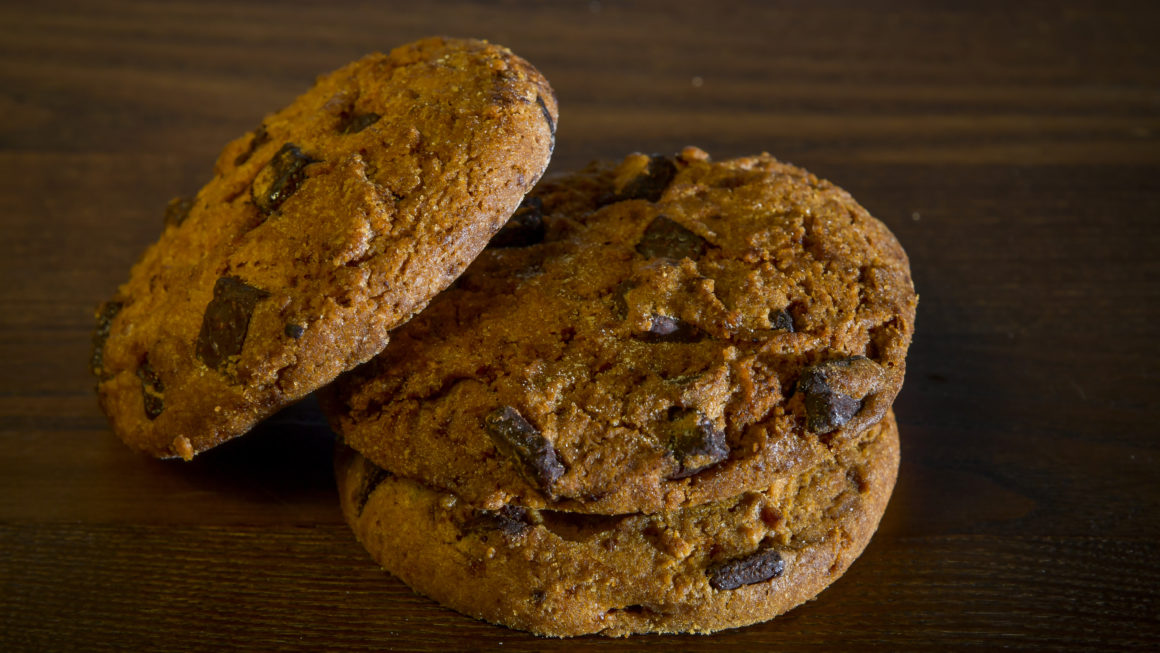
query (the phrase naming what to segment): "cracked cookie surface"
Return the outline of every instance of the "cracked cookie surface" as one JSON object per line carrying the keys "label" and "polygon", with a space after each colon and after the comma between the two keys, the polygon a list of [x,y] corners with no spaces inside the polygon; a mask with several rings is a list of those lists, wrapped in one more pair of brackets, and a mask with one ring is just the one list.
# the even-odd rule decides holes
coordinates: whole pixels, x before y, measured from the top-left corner
{"label": "cracked cookie surface", "polygon": [[892,413],[888,412],[878,423],[857,435],[835,456],[794,473],[775,476],[767,486],[703,505],[659,514],[595,515],[506,505],[491,511],[471,507],[456,496],[386,472],[341,443],[335,462],[344,516],[374,559],[417,591],[469,616],[549,636],[570,636],[594,633],[617,636],[649,632],[707,632],[765,621],[811,599],[845,572],[873,536],[895,483],[899,459],[898,432]]}
{"label": "cracked cookie surface", "polygon": [[283,110],[267,116],[256,130],[227,145],[216,163],[213,179],[192,198],[178,198],[166,208],[161,240],[148,248],[114,298],[98,309],[92,364],[101,405],[116,432],[128,445],[159,457],[188,457],[248,430],[256,422],[379,352],[388,343],[388,332],[404,322],[457,277],[507,219],[546,167],[554,142],[557,104],[548,83],[531,65],[504,48],[479,41],[433,38],[367,57],[320,78],[314,87]]}
{"label": "cracked cookie surface", "polygon": [[904,252],[892,234],[841,189],[767,155],[715,162],[699,149],[688,148],[675,157],[631,155],[618,165],[595,164],[584,171],[541,182],[514,218],[459,280],[402,330],[381,356],[337,381],[322,398],[334,426],[352,447],[389,472],[450,491],[470,504],[493,510],[508,504],[595,513],[656,512],[718,500],[766,484],[772,476],[817,464],[885,415],[902,383],[917,301]]}

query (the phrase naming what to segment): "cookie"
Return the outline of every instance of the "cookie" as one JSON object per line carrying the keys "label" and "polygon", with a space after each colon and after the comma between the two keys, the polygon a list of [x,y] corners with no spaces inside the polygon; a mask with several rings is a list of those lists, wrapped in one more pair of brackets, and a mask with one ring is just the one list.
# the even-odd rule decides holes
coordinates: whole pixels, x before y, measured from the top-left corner
{"label": "cookie", "polygon": [[451,492],[472,505],[496,511],[506,505],[607,514],[671,510],[723,499],[768,484],[770,478],[816,465],[885,415],[902,384],[917,302],[905,253],[890,231],[838,187],[766,155],[714,162],[701,150],[688,148],[676,157],[632,155],[616,166],[603,164],[542,183],[464,275],[404,329],[381,355],[328,388],[323,402],[335,427],[351,446],[386,471]]}
{"label": "cookie", "polygon": [[858,435],[834,457],[798,472],[774,477],[768,486],[714,502],[661,514],[595,515],[505,505],[494,511],[476,509],[451,494],[387,473],[352,450],[341,446],[335,463],[343,511],[361,543],[384,568],[423,594],[467,615],[543,635],[568,636],[596,633],[615,636],[652,632],[708,632],[765,621],[811,599],[845,572],[871,539],[895,483],[899,457],[898,432],[892,413],[888,412],[877,424]]}
{"label": "cookie", "polygon": [[504,48],[481,41],[432,38],[366,57],[325,76],[286,108],[265,118],[259,128],[226,146],[216,163],[213,179],[193,197],[172,201],[166,210],[164,232],[131,270],[129,280],[98,311],[92,363],[101,404],[115,431],[128,445],[156,456],[186,458],[244,432],[260,420],[376,354],[388,343],[388,332],[403,323],[460,274],[507,219],[544,170],[553,147],[557,108],[549,83],[530,65]]}

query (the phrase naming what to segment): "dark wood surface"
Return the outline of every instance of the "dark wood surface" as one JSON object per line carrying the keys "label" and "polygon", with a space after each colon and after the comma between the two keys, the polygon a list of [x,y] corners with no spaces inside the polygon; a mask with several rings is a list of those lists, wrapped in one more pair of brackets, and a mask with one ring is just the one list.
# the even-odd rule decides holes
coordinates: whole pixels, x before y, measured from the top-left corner
{"label": "dark wood surface", "polygon": [[[1160,236],[1160,17],[1149,3],[1064,4],[883,2],[759,3],[410,3],[110,2],[83,4],[4,2],[0,20],[0,649],[492,649],[601,648],[898,650],[996,647],[1150,649],[1160,646],[1160,491],[1158,483]],[[164,202],[205,183],[219,148],[306,89],[315,77],[363,54],[436,33],[485,37],[509,46],[536,64],[552,81],[562,106],[554,169],[565,170],[595,158],[699,145],[718,158],[767,151],[837,182],[893,229],[909,252],[921,302],[906,386],[896,405],[904,442],[900,481],[878,534],[849,573],[814,601],[772,622],[710,637],[547,640],[469,620],[414,594],[373,564],[342,523],[333,486],[328,433],[308,406],[284,413],[252,435],[185,464],[147,460],[118,443],[97,408],[87,369],[92,309],[110,294],[160,228]]]}

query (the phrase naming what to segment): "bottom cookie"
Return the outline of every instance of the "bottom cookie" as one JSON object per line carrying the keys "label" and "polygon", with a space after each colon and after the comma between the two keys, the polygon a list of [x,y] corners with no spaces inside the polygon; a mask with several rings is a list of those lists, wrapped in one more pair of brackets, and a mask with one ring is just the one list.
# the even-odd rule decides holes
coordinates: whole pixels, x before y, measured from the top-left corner
{"label": "bottom cookie", "polygon": [[558,637],[598,633],[615,637],[638,633],[709,632],[766,621],[812,598],[840,576],[868,543],[885,509],[896,478],[899,458],[898,431],[890,413],[831,459],[799,475],[784,477],[763,491],[748,492],[720,501],[667,513],[606,516],[507,506],[498,511],[480,511],[445,493],[383,471],[352,450],[340,444],[336,469],[343,512],[358,538],[379,563],[418,592],[467,615],[538,634]]}

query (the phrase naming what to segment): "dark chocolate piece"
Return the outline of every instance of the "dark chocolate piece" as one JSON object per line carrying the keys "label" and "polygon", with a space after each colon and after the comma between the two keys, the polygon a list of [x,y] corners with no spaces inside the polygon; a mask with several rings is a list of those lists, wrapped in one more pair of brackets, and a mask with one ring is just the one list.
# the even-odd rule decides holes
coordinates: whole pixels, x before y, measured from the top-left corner
{"label": "dark chocolate piece", "polygon": [[468,525],[470,529],[478,531],[497,530],[510,537],[519,536],[531,527],[526,508],[506,503],[499,511],[479,510],[475,511],[474,519]]}
{"label": "dark chocolate piece", "polygon": [[636,285],[630,281],[622,281],[612,290],[611,299],[614,313],[617,318],[622,320],[626,318],[628,313],[628,309],[626,297],[627,293]]}
{"label": "dark chocolate piece", "polygon": [[165,210],[164,221],[167,226],[180,226],[188,217],[194,202],[193,198],[183,197],[177,197],[170,200],[167,205]]}
{"label": "dark chocolate piece", "polygon": [[785,309],[774,311],[770,311],[769,317],[772,329],[787,331],[791,333],[796,332],[792,315]]}
{"label": "dark chocolate piece", "polygon": [[646,171],[629,182],[616,197],[617,201],[633,199],[641,199],[651,202],[657,202],[661,197],[677,173],[676,165],[672,159],[659,155],[651,155]]}
{"label": "dark chocolate piece", "polygon": [[784,571],[785,563],[776,549],[770,548],[763,548],[747,556],[727,561],[706,569],[710,585],[716,590],[732,590],[744,586],[769,580],[780,576]]}
{"label": "dark chocolate piece", "polygon": [[674,317],[661,315],[653,315],[649,331],[637,334],[639,338],[647,342],[670,342],[689,343],[703,340],[707,334],[694,325]]}
{"label": "dark chocolate piece", "polygon": [[542,214],[542,199],[535,197],[525,197],[518,208],[504,226],[496,234],[486,246],[490,248],[503,248],[526,247],[542,242],[545,236],[545,227]]}
{"label": "dark chocolate piece", "polygon": [[364,475],[363,482],[360,487],[355,502],[357,515],[361,515],[370,496],[377,487],[384,481],[392,475],[389,472],[375,465],[368,460],[364,459]]}
{"label": "dark chocolate piece", "polygon": [[253,136],[246,150],[239,154],[234,161],[234,166],[239,166],[248,161],[255,151],[270,140],[269,134],[267,132],[264,125],[260,125],[255,131]]}
{"label": "dark chocolate piece", "polygon": [[344,113],[341,117],[337,129],[340,134],[352,134],[360,132],[381,119],[380,114],[374,113],[356,114]]}
{"label": "dark chocolate piece", "polygon": [[808,429],[819,434],[828,433],[846,424],[861,409],[862,400],[843,393],[833,387],[830,376],[867,359],[859,356],[819,363],[804,370],[797,383],[796,391],[803,393]]}
{"label": "dark chocolate piece", "polygon": [[305,326],[290,323],[285,325],[284,330],[285,335],[293,339],[298,339],[305,333]]}
{"label": "dark chocolate piece", "polygon": [[206,307],[196,346],[196,356],[212,369],[223,372],[232,358],[241,354],[252,314],[258,302],[267,297],[269,293],[249,285],[237,277],[226,276],[218,279],[215,285],[213,298]]}
{"label": "dark chocolate piece", "polygon": [[846,424],[861,409],[861,401],[842,393],[830,391],[821,392],[807,392],[805,398],[805,405],[807,413],[807,425],[810,430],[816,433],[822,434],[830,432]]}
{"label": "dark chocolate piece", "polygon": [[103,367],[103,352],[105,344],[109,336],[112,322],[123,307],[123,303],[115,301],[111,301],[101,304],[96,313],[96,329],[93,336],[93,351],[91,359],[91,368],[93,373],[99,377],[104,376]]}
{"label": "dark chocolate piece", "polygon": [[636,247],[636,251],[645,257],[676,259],[689,258],[695,260],[705,252],[706,244],[703,238],[663,215],[658,215],[647,227]]}
{"label": "dark chocolate piece", "polygon": [[306,176],[305,167],[317,161],[304,153],[292,143],[286,143],[258,173],[251,186],[251,195],[255,204],[264,214],[269,215],[279,208],[298,188]]}
{"label": "dark chocolate piece", "polygon": [[680,469],[669,479],[679,479],[691,476],[722,462],[728,458],[730,451],[724,432],[717,429],[711,420],[699,411],[692,409],[677,409],[670,419],[670,438],[667,444],[680,464]]}
{"label": "dark chocolate piece", "polygon": [[152,367],[146,356],[137,370],[137,375],[141,382],[144,408],[144,412],[149,420],[155,420],[164,409],[163,395],[164,391],[164,385],[160,377]]}
{"label": "dark chocolate piece", "polygon": [[556,127],[555,122],[552,117],[551,113],[542,97],[537,94],[536,100],[549,127],[551,135],[554,139],[556,132]]}
{"label": "dark chocolate piece", "polygon": [[531,482],[537,485],[546,492],[551,493],[553,484],[566,471],[551,443],[514,408],[508,405],[494,410],[485,417],[484,428],[498,449],[510,456],[516,457],[521,463],[521,473]]}

